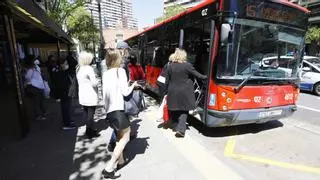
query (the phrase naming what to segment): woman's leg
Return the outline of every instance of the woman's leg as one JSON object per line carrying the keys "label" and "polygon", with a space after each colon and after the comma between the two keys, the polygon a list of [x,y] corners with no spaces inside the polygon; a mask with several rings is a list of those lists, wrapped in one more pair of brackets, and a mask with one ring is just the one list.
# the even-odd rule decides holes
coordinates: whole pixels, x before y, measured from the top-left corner
{"label": "woman's leg", "polygon": [[130,127],[127,128],[122,130],[121,129],[118,135],[119,140],[113,152],[111,159],[109,160],[105,169],[107,172],[111,172],[115,170],[115,167],[117,167],[117,163],[118,163],[120,157],[122,157],[122,154],[124,149],[126,145],[130,140]]}
{"label": "woman's leg", "polygon": [[188,114],[188,112],[186,111],[181,111],[177,112],[178,114],[178,120],[177,129],[176,127],[177,132],[179,132],[183,134],[185,134],[186,129],[186,125]]}
{"label": "woman's leg", "polygon": [[96,107],[95,106],[91,106],[86,108],[88,109],[87,112],[87,117],[86,128],[91,130],[95,130],[94,127],[94,115]]}

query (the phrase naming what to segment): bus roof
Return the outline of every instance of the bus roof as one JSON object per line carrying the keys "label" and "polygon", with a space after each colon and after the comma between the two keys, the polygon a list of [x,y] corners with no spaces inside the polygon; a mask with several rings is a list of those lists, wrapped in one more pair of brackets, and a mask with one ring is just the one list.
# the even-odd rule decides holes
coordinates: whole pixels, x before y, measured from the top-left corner
{"label": "bus roof", "polygon": [[[205,0],[205,1],[195,6],[180,13],[163,21],[152,26],[137,34],[126,39],[127,40],[132,38],[143,34],[160,26],[175,20],[187,14],[189,14],[198,10],[218,0]],[[290,2],[287,0],[279,0],[274,2],[278,3],[292,7],[300,10],[306,13],[310,13],[310,11],[308,9],[294,3]]]}

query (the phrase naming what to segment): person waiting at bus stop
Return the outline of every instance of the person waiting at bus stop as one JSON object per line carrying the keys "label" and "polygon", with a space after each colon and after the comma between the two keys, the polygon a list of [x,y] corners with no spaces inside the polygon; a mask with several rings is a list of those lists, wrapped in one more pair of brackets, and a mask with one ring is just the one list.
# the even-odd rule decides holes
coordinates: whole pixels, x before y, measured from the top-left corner
{"label": "person waiting at bus stop", "polygon": [[129,56],[129,62],[128,67],[130,75],[130,81],[138,81],[145,80],[145,74],[141,66],[137,64],[137,59],[134,55],[130,55],[132,56]]}
{"label": "person waiting at bus stop", "polygon": [[207,76],[203,75],[196,71],[192,65],[186,61],[187,59],[187,54],[185,50],[181,49],[176,49],[176,50],[172,57],[172,62],[168,68],[168,81],[166,81],[168,88],[168,92],[167,99],[168,107],[170,114],[171,120],[173,123],[177,122],[177,126],[172,128],[176,131],[175,137],[185,137],[186,125],[189,110],[194,110],[196,105],[195,98],[194,90],[192,78],[196,77],[197,78],[203,80],[207,79]]}

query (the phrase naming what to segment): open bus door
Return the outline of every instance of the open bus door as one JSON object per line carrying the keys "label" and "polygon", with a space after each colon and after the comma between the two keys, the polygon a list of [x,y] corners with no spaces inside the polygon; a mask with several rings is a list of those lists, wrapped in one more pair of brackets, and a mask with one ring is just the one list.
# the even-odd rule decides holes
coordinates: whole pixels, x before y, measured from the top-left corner
{"label": "open bus door", "polygon": [[212,60],[213,48],[215,32],[215,24],[214,20],[211,20],[193,25],[189,27],[185,27],[184,32],[183,30],[184,36],[184,41],[183,48],[187,51],[188,55],[188,62],[194,65],[195,69],[202,74],[207,75],[208,79],[204,82],[196,79],[194,81],[195,94],[196,100],[196,104],[197,108],[193,111],[189,112],[192,116],[206,124],[207,111],[208,101],[208,88],[212,71]]}

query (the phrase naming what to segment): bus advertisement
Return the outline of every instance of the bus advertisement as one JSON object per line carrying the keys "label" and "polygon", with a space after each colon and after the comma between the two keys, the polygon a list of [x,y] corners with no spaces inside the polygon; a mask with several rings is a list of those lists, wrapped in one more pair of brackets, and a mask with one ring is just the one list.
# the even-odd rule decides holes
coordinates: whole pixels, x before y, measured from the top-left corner
{"label": "bus advertisement", "polygon": [[[177,15],[151,27],[140,33],[126,40],[137,55],[139,63],[144,67],[146,72],[148,89],[156,93],[158,92],[157,79],[163,67],[168,61],[169,55],[174,52],[175,48],[184,48],[188,54],[188,61],[200,72],[208,76],[208,82],[203,84],[195,79],[195,94],[197,101],[197,109],[189,113],[210,127],[228,126],[253,123],[261,123],[286,117],[292,115],[297,108],[296,103],[299,93],[299,72],[302,62],[302,56],[304,52],[305,35],[307,28],[309,10],[285,0],[207,0],[202,3]],[[294,59],[285,67],[279,68],[279,61],[280,57],[289,53],[293,52]],[[273,63],[267,66],[262,65],[269,57],[278,57]]]}

